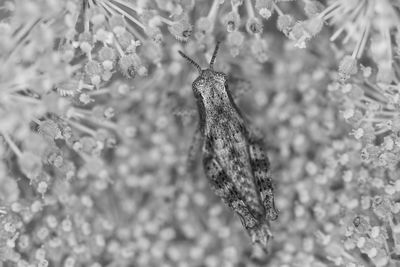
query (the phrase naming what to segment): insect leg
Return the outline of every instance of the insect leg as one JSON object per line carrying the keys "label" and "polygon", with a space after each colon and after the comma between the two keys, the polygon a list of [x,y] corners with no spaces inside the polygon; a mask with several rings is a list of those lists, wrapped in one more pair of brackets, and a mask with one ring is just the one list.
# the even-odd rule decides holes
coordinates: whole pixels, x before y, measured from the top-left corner
{"label": "insect leg", "polygon": [[271,221],[277,219],[279,211],[275,208],[273,187],[271,178],[269,174],[270,164],[269,160],[267,156],[263,147],[263,143],[261,139],[258,139],[253,136],[249,138],[249,149],[250,161],[256,183],[261,195],[262,202],[266,210],[267,216]]}

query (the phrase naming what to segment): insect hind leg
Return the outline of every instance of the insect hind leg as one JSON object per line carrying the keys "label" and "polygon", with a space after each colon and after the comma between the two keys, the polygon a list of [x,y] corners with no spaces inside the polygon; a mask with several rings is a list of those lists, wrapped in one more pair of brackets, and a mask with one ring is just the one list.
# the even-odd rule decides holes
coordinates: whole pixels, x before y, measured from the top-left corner
{"label": "insect hind leg", "polygon": [[252,137],[249,141],[249,150],[251,165],[256,183],[259,189],[261,197],[267,216],[269,220],[277,220],[279,212],[275,206],[274,195],[274,191],[271,178],[269,174],[270,164],[269,160],[264,150],[263,146],[263,142]]}

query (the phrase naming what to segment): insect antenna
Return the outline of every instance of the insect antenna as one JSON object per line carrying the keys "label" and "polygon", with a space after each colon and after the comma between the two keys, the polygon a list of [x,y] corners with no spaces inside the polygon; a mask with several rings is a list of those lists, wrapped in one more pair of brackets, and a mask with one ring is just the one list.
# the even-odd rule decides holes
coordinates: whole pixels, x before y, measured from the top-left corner
{"label": "insect antenna", "polygon": [[220,42],[221,41],[217,41],[216,46],[213,53],[212,57],[210,61],[210,69],[213,70],[213,67],[217,53],[219,48]]}
{"label": "insect antenna", "polygon": [[199,73],[201,74],[202,71],[201,68],[198,63],[197,63],[192,59],[181,51],[178,51],[181,56],[187,60],[198,69]]}

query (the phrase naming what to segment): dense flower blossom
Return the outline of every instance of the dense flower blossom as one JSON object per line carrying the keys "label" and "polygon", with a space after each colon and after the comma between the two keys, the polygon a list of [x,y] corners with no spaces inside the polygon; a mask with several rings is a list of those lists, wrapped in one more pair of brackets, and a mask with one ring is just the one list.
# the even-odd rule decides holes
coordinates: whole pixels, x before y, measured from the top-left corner
{"label": "dense flower blossom", "polygon": [[[301,266],[398,266],[400,259],[400,183],[399,179],[400,127],[399,57],[400,53],[400,6],[396,0],[299,0],[295,1],[279,0],[65,0],[9,0],[0,4],[0,265],[24,267],[41,266]],[[178,56],[178,50],[199,58],[201,65],[209,60],[216,41],[222,41],[222,47],[214,68],[229,74],[229,86],[235,100],[255,127],[264,135],[272,168],[271,173],[276,189],[276,205],[282,213],[271,229],[274,235],[269,256],[250,242],[237,219],[211,192],[198,161],[188,172],[186,165],[192,134],[196,128],[197,113],[190,86],[197,74]]]}

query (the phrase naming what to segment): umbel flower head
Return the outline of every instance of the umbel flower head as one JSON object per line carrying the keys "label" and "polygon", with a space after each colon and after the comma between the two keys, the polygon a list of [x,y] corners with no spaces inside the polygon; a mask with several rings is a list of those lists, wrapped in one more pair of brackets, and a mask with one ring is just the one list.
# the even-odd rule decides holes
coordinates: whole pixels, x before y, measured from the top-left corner
{"label": "umbel flower head", "polygon": [[[216,0],[208,1],[178,0],[72,0],[62,1],[40,0],[16,0],[0,2],[0,262],[7,266],[254,266],[397,266],[400,258],[399,197],[399,99],[400,7],[397,0],[296,0]],[[271,230],[274,236],[269,256],[256,249],[238,222],[211,193],[200,167],[190,174],[184,170],[197,115],[190,86],[195,74],[178,55],[178,49],[208,62],[216,40],[222,41],[220,59],[214,69],[228,74],[228,87],[236,104],[245,111],[249,120],[265,137],[276,189],[276,205],[282,213]]]}

